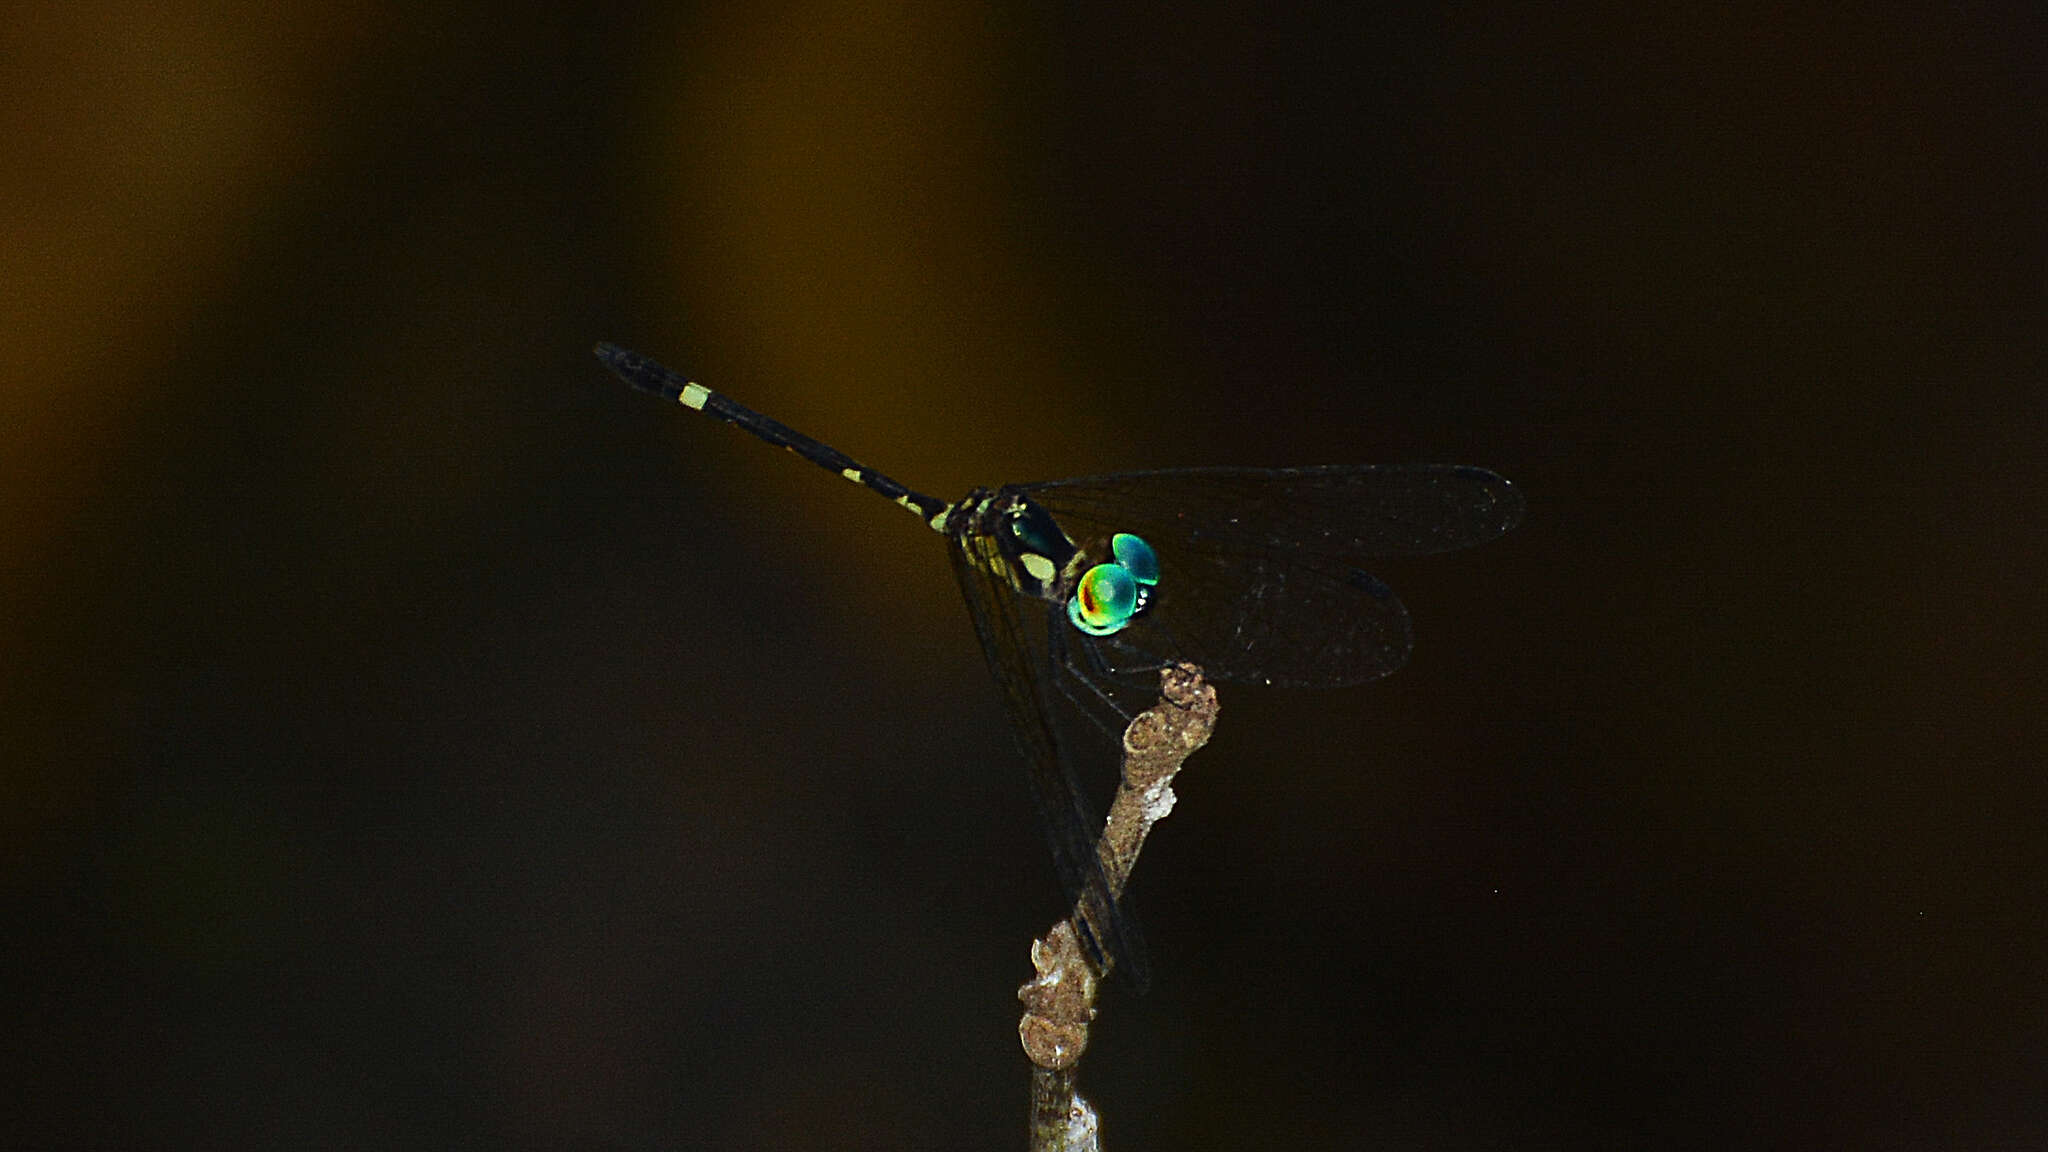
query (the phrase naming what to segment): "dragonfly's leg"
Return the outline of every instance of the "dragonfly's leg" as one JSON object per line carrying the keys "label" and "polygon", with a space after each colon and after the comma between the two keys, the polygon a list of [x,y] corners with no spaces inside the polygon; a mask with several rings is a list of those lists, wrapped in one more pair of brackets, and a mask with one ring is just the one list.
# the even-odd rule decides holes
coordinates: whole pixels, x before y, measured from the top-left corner
{"label": "dragonfly's leg", "polygon": [[1077,709],[1110,736],[1118,736],[1135,715],[1116,701],[1098,682],[1071,662],[1062,665],[1058,679],[1060,691]]}
{"label": "dragonfly's leg", "polygon": [[[1048,648],[1055,683],[1063,696],[1083,715],[1113,738],[1118,738],[1133,716],[1101,687],[1097,677],[1076,663],[1067,632],[1060,622],[1055,622],[1052,627]],[[1101,672],[1100,657],[1090,642],[1083,641],[1078,645],[1084,657]]]}
{"label": "dragonfly's leg", "polygon": [[[1091,661],[1102,675],[1133,681],[1149,677],[1178,662],[1140,648],[1117,636],[1108,636],[1089,646]],[[1132,662],[1112,664],[1102,649],[1114,649],[1117,654],[1128,658]]]}
{"label": "dragonfly's leg", "polygon": [[[1099,675],[1136,686],[1154,686],[1156,673],[1183,662],[1173,654],[1183,651],[1167,622],[1152,615],[1139,627],[1083,642],[1091,664]],[[1146,636],[1145,644],[1134,643],[1131,638],[1142,633]],[[1121,659],[1113,663],[1112,654]]]}

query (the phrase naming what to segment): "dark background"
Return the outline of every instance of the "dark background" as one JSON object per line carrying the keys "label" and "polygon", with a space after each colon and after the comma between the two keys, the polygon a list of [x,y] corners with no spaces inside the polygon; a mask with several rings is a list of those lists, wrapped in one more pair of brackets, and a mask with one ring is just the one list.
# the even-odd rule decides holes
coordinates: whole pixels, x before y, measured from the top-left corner
{"label": "dark background", "polygon": [[723,8],[141,4],[16,13],[1,39],[0,648],[7,1145],[26,1147],[1020,1148],[1025,1083],[1011,995],[1059,901],[1005,724],[936,539],[860,490],[617,385],[588,355],[600,337],[639,347],[928,491],[1167,464],[1452,461],[1490,465],[1525,488],[1528,522],[1484,550],[1385,567],[1418,622],[1413,663],[1387,682],[1338,693],[1227,691],[1217,740],[1191,762],[1137,877],[1157,988],[1110,996],[1083,1076],[1115,1148],[1994,1147],[2048,1142],[2048,790],[2042,776],[2044,99],[2031,5],[1296,7],[797,3]]}

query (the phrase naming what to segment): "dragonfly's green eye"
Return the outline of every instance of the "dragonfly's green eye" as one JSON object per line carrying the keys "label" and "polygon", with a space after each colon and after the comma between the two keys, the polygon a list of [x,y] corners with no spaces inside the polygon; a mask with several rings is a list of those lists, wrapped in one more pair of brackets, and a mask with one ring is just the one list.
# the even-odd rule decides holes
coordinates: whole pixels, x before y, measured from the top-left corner
{"label": "dragonfly's green eye", "polygon": [[1096,565],[1082,576],[1068,605],[1069,620],[1084,633],[1099,636],[1114,633],[1125,626],[1137,610],[1139,601],[1139,584],[1128,569],[1118,563]]}
{"label": "dragonfly's green eye", "polygon": [[1111,547],[1116,564],[1127,570],[1138,584],[1149,587],[1159,582],[1159,566],[1157,557],[1150,545],[1138,536],[1126,533],[1119,533],[1112,536]]}

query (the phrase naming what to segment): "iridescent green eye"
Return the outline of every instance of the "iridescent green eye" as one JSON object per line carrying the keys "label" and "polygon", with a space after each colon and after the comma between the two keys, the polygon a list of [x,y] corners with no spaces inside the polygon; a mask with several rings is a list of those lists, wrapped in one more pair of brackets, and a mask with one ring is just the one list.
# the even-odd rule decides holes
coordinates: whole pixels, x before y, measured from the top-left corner
{"label": "iridescent green eye", "polygon": [[1094,566],[1082,576],[1068,605],[1069,618],[1076,628],[1087,634],[1098,636],[1111,634],[1123,628],[1137,610],[1139,599],[1139,584],[1130,571],[1120,564],[1111,563]]}
{"label": "iridescent green eye", "polygon": [[1157,585],[1159,578],[1159,567],[1157,557],[1150,545],[1138,536],[1126,533],[1118,533],[1113,536],[1111,542],[1112,553],[1117,564],[1126,569],[1140,585],[1148,586]]}

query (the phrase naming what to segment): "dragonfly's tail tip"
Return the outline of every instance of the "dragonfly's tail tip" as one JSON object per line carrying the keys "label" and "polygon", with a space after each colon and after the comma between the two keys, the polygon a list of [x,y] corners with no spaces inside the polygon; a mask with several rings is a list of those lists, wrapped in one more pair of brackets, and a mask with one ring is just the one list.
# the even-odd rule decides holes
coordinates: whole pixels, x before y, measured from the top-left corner
{"label": "dragonfly's tail tip", "polygon": [[648,382],[645,378],[651,365],[645,358],[625,348],[607,341],[598,341],[593,348],[593,353],[600,362],[613,373],[637,387],[653,390],[659,390],[658,386]]}

